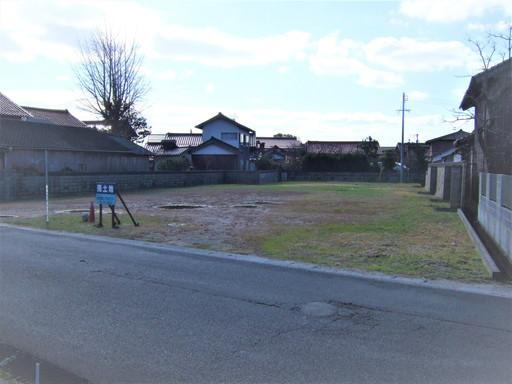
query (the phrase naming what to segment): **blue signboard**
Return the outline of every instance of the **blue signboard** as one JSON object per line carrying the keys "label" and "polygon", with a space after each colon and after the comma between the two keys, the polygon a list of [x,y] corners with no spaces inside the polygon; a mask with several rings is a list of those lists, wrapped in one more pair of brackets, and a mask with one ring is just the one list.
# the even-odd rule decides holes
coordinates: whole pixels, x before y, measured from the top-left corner
{"label": "blue signboard", "polygon": [[116,188],[115,184],[111,183],[96,183],[96,203],[104,205],[116,205]]}

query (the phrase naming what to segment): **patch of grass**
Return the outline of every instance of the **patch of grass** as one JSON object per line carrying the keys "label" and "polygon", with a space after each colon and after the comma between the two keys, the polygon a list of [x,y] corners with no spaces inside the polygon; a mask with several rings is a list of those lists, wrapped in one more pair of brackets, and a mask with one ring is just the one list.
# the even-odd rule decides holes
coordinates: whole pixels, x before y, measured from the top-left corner
{"label": "patch of grass", "polygon": [[274,234],[260,240],[260,251],[268,256],[343,267],[430,278],[461,279],[471,281],[482,281],[488,279],[481,260],[470,241],[461,222],[454,212],[438,210],[438,206],[447,207],[447,203],[442,202],[433,204],[430,200],[413,189],[409,186],[378,186],[381,201],[388,206],[384,214],[377,208],[372,218],[366,223],[354,223],[343,221],[320,225],[298,227],[285,230],[274,229]]}
{"label": "patch of grass", "polygon": [[121,215],[120,217],[122,224],[119,228],[115,229],[111,228],[111,219],[110,215],[105,215],[103,219],[104,228],[98,228],[94,225],[83,221],[80,215],[72,214],[64,214],[60,215],[51,216],[49,223],[47,225],[44,217],[10,219],[5,221],[10,224],[37,228],[71,232],[114,237],[120,237],[132,239],[140,238],[145,234],[150,234],[157,228],[165,227],[168,223],[158,216],[143,216],[137,215],[136,220],[140,223],[140,227],[134,227],[127,215]]}

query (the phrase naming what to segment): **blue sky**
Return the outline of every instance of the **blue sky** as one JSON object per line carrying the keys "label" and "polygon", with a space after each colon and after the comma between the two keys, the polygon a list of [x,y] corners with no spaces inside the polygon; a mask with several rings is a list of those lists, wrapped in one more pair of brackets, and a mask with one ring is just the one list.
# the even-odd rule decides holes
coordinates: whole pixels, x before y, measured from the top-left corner
{"label": "blue sky", "polygon": [[[78,44],[96,30],[107,28],[123,39],[135,39],[145,57],[142,71],[152,87],[141,107],[155,133],[190,131],[195,125],[221,111],[256,130],[262,136],[279,132],[296,134],[303,140],[358,140],[370,135],[378,139],[382,145],[393,145],[400,139],[400,115],[396,111],[400,106],[402,90],[410,96],[407,107],[413,110],[406,116],[406,140],[414,140],[417,133],[422,141],[450,132],[459,127],[446,121],[452,119],[451,109],[457,108],[471,75],[479,71],[480,61],[466,40],[470,37],[481,38],[487,30],[501,30],[511,22],[512,2],[503,0],[462,0],[455,2],[433,0],[375,1],[118,1],[36,1],[0,0],[0,90],[20,105],[67,108],[82,119],[95,118],[80,108],[83,97],[74,78],[73,68],[79,61]],[[462,127],[472,130],[471,124]]]}

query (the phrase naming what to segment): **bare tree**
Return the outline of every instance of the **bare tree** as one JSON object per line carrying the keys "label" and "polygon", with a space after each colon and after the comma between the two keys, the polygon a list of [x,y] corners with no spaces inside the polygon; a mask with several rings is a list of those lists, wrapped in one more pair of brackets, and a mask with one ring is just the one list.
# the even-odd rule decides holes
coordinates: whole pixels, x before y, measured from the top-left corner
{"label": "bare tree", "polygon": [[487,70],[491,65],[493,57],[496,52],[496,43],[493,39],[489,38],[485,41],[478,40],[470,38],[468,40],[471,45],[473,49],[479,56],[481,60],[482,66],[482,70]]}
{"label": "bare tree", "polygon": [[510,59],[512,56],[512,25],[508,25],[506,33],[497,33],[489,32],[488,35],[491,38],[498,39],[504,41],[506,45],[506,51],[504,52],[500,52],[500,57],[501,55],[502,60]]}
{"label": "bare tree", "polygon": [[[502,61],[512,58],[512,24],[507,29],[507,33],[487,32],[487,38],[484,40],[469,38],[468,41],[473,49],[479,56],[481,63],[481,70],[484,71],[488,70],[492,65],[496,64],[496,57],[499,56]],[[473,110],[461,111],[457,109],[452,109],[453,119],[444,121],[446,122],[454,123],[472,120],[475,118]],[[506,43],[506,48],[504,51],[503,48],[499,43],[503,41]]]}
{"label": "bare tree", "polygon": [[143,58],[138,52],[135,42],[128,43],[119,41],[109,32],[98,32],[81,45],[82,62],[75,68],[76,76],[80,85],[86,96],[84,108],[102,117],[111,126],[111,132],[133,139],[139,136],[132,124],[134,114],[145,121],[136,109],[138,103],[142,100],[149,90],[148,84],[140,74]]}

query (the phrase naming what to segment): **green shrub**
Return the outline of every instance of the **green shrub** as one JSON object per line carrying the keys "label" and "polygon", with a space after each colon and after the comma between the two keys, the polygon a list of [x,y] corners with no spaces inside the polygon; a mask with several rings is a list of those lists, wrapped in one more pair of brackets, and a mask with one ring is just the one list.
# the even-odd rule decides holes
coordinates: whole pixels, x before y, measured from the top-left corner
{"label": "green shrub", "polygon": [[388,150],[390,151],[385,151],[384,156],[382,160],[382,164],[384,171],[393,171],[394,168],[396,163],[395,158],[394,151]]}
{"label": "green shrub", "polygon": [[273,161],[265,157],[256,160],[255,165],[258,171],[259,170],[268,170],[275,169],[279,168],[278,164],[277,164]]}
{"label": "green shrub", "polygon": [[158,170],[165,171],[182,171],[187,170],[189,169],[191,165],[187,158],[183,157],[178,157],[174,158],[170,158],[165,160],[158,163]]}
{"label": "green shrub", "polygon": [[348,154],[342,155],[320,154],[306,154],[303,159],[302,168],[305,171],[330,172],[377,172],[380,170],[376,167],[371,165],[367,156],[363,154]]}

